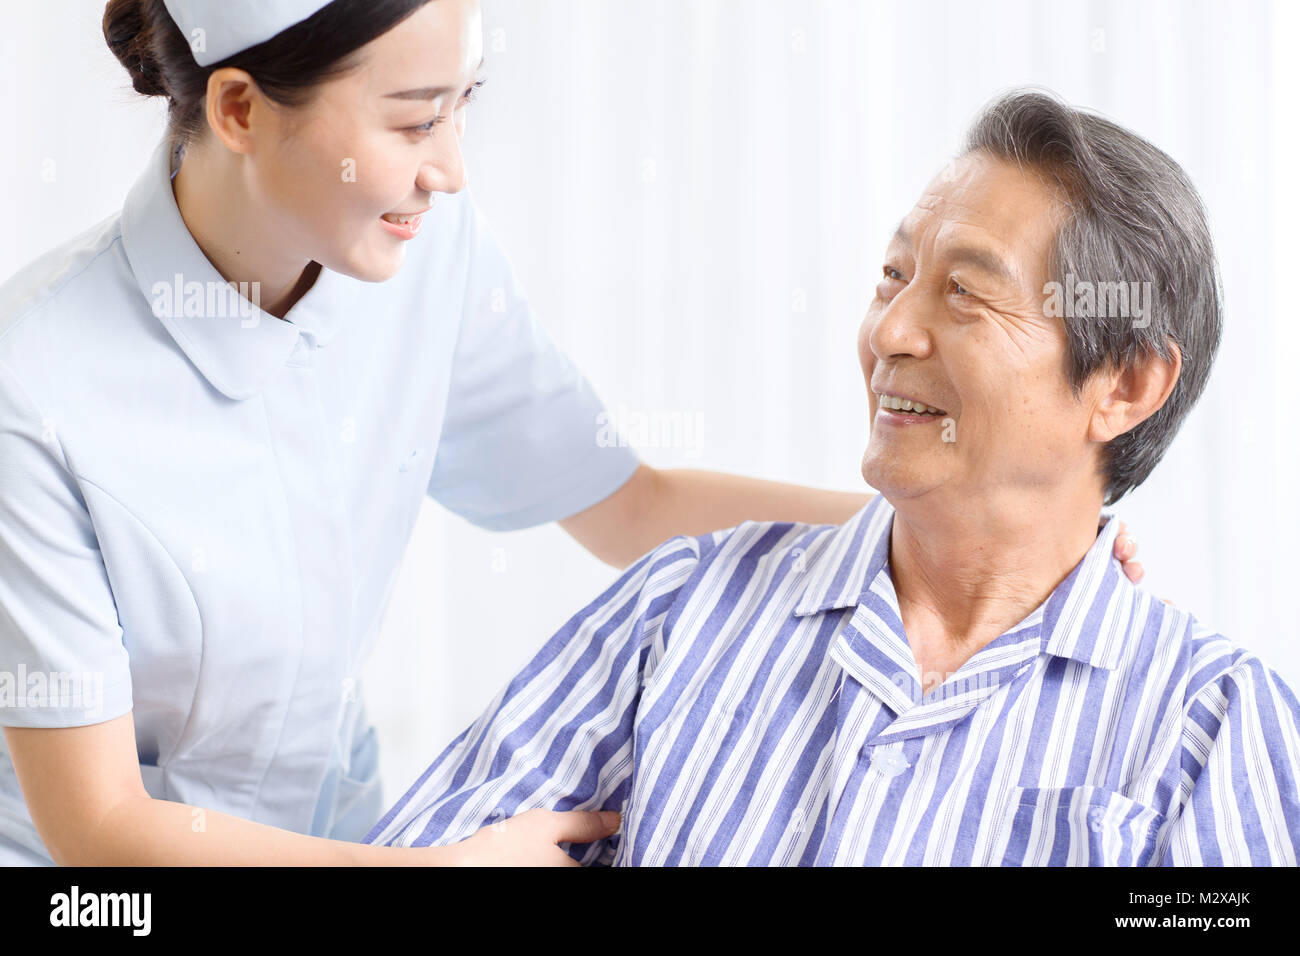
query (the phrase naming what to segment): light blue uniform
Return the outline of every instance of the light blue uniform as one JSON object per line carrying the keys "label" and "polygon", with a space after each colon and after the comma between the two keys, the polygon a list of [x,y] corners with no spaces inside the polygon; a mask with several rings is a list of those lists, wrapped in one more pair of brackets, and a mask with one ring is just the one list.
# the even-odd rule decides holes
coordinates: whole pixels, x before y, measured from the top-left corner
{"label": "light blue uniform", "polygon": [[[602,402],[539,325],[469,191],[439,198],[393,280],[368,284],[325,269],[284,321],[255,309],[241,315],[208,294],[224,282],[189,235],[169,185],[177,162],[164,137],[121,212],[30,264],[0,288],[0,726],[59,727],[99,723],[133,710],[143,781],[150,794],[305,833],[359,841],[382,813],[374,729],[366,719],[358,680],[424,494],[485,529],[519,529],[575,514],[617,490],[638,466],[634,451],[597,442]],[[4,741],[0,736],[0,864],[51,862],[29,818]]]}

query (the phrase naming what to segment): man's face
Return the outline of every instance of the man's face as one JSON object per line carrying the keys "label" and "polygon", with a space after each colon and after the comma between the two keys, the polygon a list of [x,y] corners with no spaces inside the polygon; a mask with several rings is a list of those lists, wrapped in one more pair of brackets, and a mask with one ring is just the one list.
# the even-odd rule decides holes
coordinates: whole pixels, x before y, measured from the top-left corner
{"label": "man's face", "polygon": [[[1049,280],[1049,250],[1066,210],[1049,187],[1035,173],[975,152],[952,162],[929,184],[886,249],[880,283],[859,333],[859,356],[869,390],[872,429],[861,467],[865,480],[895,503],[934,492],[971,498],[1062,483],[1068,473],[1095,469],[1095,449],[1085,438],[1090,409],[1073,396],[1066,375],[1066,336],[1063,318],[1045,316],[1043,287]],[[888,396],[899,396],[941,410],[936,414],[891,411]]]}

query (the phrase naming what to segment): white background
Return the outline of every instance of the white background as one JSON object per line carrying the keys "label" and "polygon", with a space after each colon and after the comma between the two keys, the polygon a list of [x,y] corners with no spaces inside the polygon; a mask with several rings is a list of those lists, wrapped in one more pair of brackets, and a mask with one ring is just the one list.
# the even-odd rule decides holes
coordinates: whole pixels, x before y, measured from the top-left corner
{"label": "white background", "polygon": [[[658,466],[702,467],[850,490],[865,489],[857,467],[869,428],[853,338],[874,288],[885,241],[935,170],[954,154],[979,105],[1011,86],[1039,85],[1115,119],[1153,141],[1185,167],[1208,205],[1223,275],[1227,329],[1209,389],[1154,476],[1115,509],[1140,539],[1148,586],[1264,657],[1294,687],[1300,687],[1298,451],[1300,312],[1296,114],[1300,4],[1289,2],[863,2],[842,0],[484,0],[488,82],[472,109],[466,144],[473,186],[545,325],[582,368],[611,408],[650,414],[681,413],[702,430],[672,447],[642,447],[642,458]],[[429,502],[421,515],[367,675],[367,696],[383,742],[386,797],[394,799],[550,634],[616,576],[553,526],[507,534],[481,532]],[[117,210],[162,130],[163,103],[138,97],[101,38],[102,0],[7,5],[0,55],[4,76],[0,276]]]}

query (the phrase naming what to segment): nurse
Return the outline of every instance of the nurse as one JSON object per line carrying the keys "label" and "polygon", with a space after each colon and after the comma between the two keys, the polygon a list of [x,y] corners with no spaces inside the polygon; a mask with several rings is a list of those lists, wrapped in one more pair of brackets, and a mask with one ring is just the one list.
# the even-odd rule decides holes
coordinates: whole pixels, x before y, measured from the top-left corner
{"label": "nurse", "polygon": [[0,288],[0,775],[0,864],[576,864],[555,845],[606,837],[618,824],[590,811],[531,811],[450,847],[398,848],[357,844],[382,813],[375,732],[366,717],[358,678],[425,494],[476,524],[502,531],[556,521],[595,555],[621,568],[675,533],[696,534],[754,519],[842,523],[866,498],[706,472],[651,470],[631,450],[594,441],[602,402],[541,328],[469,191],[460,145],[483,58],[478,0],[110,0],[103,32],[140,93],[169,97],[169,127],[118,213],[33,262]]}

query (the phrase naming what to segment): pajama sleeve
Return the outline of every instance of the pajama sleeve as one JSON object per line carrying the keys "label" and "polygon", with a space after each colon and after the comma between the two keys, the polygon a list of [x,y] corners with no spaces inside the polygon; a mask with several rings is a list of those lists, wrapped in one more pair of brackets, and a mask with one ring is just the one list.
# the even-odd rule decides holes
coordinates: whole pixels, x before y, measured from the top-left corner
{"label": "pajama sleeve", "polygon": [[[629,567],[604,592],[565,623],[495,697],[481,717],[457,737],[371,830],[364,842],[400,846],[446,845],[465,839],[481,828],[533,808],[621,810],[632,785],[635,722],[641,690],[664,653],[663,625],[680,590],[700,561],[700,539],[679,536],[664,543]],[[601,865],[613,862],[627,819],[617,835],[594,844],[560,846],[581,863]]]}
{"label": "pajama sleeve", "polygon": [[1188,710],[1181,757],[1184,801],[1172,814],[1165,866],[1296,866],[1300,837],[1300,706],[1292,689],[1257,657],[1248,654],[1197,693]]}

